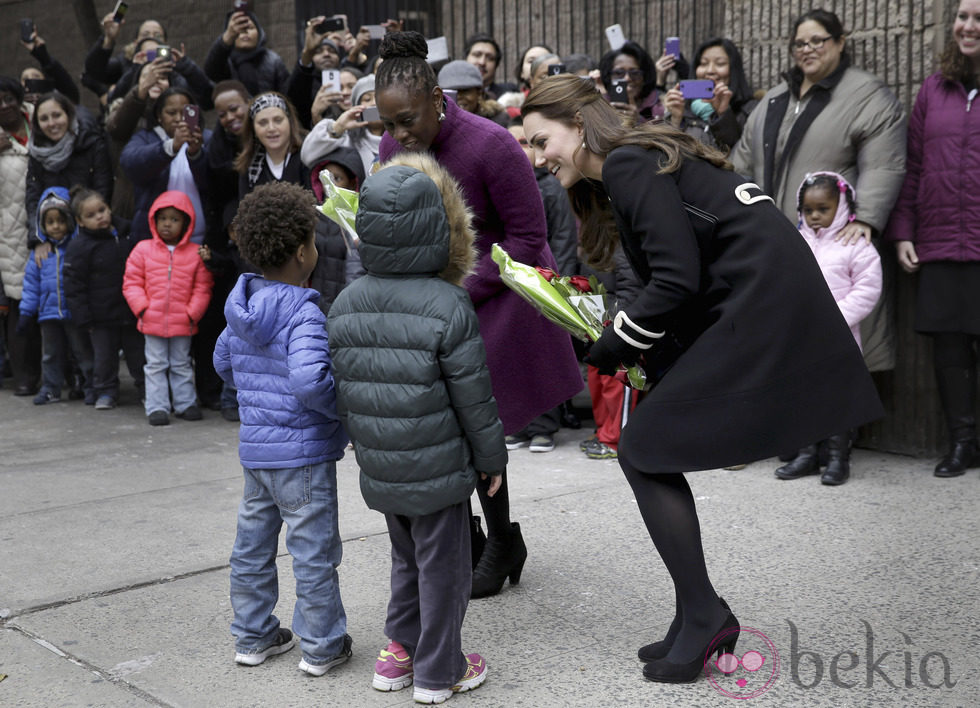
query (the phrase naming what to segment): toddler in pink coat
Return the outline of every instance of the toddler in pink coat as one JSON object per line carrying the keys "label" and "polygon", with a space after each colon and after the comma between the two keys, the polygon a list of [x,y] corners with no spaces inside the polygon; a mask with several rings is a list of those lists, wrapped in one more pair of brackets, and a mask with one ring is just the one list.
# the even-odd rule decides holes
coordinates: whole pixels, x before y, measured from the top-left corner
{"label": "toddler in pink coat", "polygon": [[150,425],[168,425],[172,401],[177,416],[189,420],[200,420],[202,415],[197,405],[190,350],[192,337],[196,332],[210,300],[213,280],[198,252],[198,245],[190,240],[196,217],[191,201],[182,191],[166,191],[154,201],[149,212],[150,238],[137,243],[127,261],[123,283],[123,294],[129,306],[138,319],[138,329],[145,335],[145,408]]}
{"label": "toddler in pink coat", "polygon": [[[840,231],[855,218],[856,208],[854,189],[841,175],[831,172],[816,172],[807,175],[798,192],[799,227],[801,234],[811,248],[835,300],[859,347],[861,343],[859,324],[873,309],[881,294],[882,276],[879,254],[872,244],[864,240],[848,245],[836,239]],[[841,485],[849,478],[850,431],[845,431],[826,440],[829,461],[820,479],[824,485]],[[804,447],[796,457],[774,472],[779,479],[789,480],[820,472],[817,444]]]}

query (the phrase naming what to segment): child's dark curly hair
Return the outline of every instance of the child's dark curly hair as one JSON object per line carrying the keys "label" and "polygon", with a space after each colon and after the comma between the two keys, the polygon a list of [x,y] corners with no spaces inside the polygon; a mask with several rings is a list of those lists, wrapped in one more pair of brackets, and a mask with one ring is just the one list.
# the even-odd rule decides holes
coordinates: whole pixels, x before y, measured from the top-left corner
{"label": "child's dark curly hair", "polygon": [[259,269],[278,268],[284,265],[310,237],[314,233],[316,221],[315,198],[311,192],[293,183],[278,182],[258,186],[241,200],[233,224],[242,256]]}
{"label": "child's dark curly hair", "polygon": [[832,194],[844,194],[852,220],[857,211],[857,206],[852,189],[847,183],[840,180],[834,175],[824,173],[808,174],[801,187],[798,194],[797,212],[802,212],[805,194],[811,189],[823,189]]}

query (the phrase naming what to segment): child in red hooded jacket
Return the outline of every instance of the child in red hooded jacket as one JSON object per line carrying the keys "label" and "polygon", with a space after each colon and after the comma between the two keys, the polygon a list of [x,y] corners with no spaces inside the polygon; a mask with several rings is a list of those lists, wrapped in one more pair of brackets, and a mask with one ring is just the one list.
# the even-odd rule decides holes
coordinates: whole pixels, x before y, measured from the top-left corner
{"label": "child in red hooded jacket", "polygon": [[168,425],[171,400],[177,416],[186,420],[199,420],[203,417],[197,405],[190,351],[191,342],[210,300],[213,280],[198,252],[198,245],[190,241],[196,216],[189,198],[180,191],[166,191],[154,201],[149,212],[149,225],[152,237],[137,244],[128,259],[123,282],[123,293],[129,306],[138,318],[138,328],[145,336],[145,374],[146,384],[145,407],[150,425]]}

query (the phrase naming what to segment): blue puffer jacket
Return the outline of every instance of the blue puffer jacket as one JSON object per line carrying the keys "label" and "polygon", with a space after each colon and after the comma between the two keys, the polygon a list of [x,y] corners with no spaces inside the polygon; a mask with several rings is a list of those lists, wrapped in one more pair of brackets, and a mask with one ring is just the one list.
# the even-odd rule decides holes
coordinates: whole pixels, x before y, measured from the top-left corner
{"label": "blue puffer jacket", "polygon": [[245,273],[240,277],[226,302],[225,313],[228,325],[218,339],[213,358],[215,369],[222,378],[237,388],[241,421],[239,454],[242,466],[251,469],[279,469],[300,467],[342,458],[348,439],[337,416],[335,390],[324,316],[316,304],[318,292],[267,279],[253,273]]}
{"label": "blue puffer jacket", "polygon": [[[71,319],[65,296],[63,276],[66,250],[71,240],[78,232],[69,207],[69,192],[63,187],[50,187],[43,192],[38,203],[38,239],[43,242],[51,242],[52,252],[38,268],[33,257],[29,257],[24,277],[24,284],[20,310],[21,316],[32,317],[37,316],[38,321],[65,320]],[[69,233],[58,242],[49,238],[43,227],[43,216],[50,209],[57,209],[64,214],[68,225]]]}

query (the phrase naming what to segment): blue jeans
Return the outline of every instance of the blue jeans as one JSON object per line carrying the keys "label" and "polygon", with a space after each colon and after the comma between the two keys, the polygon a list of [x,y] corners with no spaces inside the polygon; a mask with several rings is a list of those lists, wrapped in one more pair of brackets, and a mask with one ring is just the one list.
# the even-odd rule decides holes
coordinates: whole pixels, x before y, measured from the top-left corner
{"label": "blue jeans", "polygon": [[336,463],[331,461],[300,468],[260,470],[243,468],[245,480],[243,497],[239,509],[237,535],[231,558],[231,598],[234,614],[231,631],[236,638],[236,652],[264,649],[275,640],[280,622],[273,613],[279,597],[276,557],[280,527],[286,522],[286,546],[293,559],[296,593],[292,629],[299,638],[303,656],[310,664],[323,664],[342,652],[347,620],[341,600],[337,569],[342,559],[342,546],[339,534],[336,477]]}
{"label": "blue jeans", "polygon": [[152,335],[145,335],[145,356],[146,362],[144,367],[145,389],[145,410],[147,414],[161,410],[169,413],[172,392],[174,410],[181,414],[196,403],[196,393],[194,385],[194,377],[190,354],[191,336],[183,336],[165,338]]}
{"label": "blue jeans", "polygon": [[73,354],[83,376],[83,388],[87,392],[93,389],[93,357],[90,340],[87,332],[78,328],[69,320],[47,320],[40,323],[42,338],[42,375],[43,389],[49,393],[60,397],[62,387],[65,383],[69,353]]}

